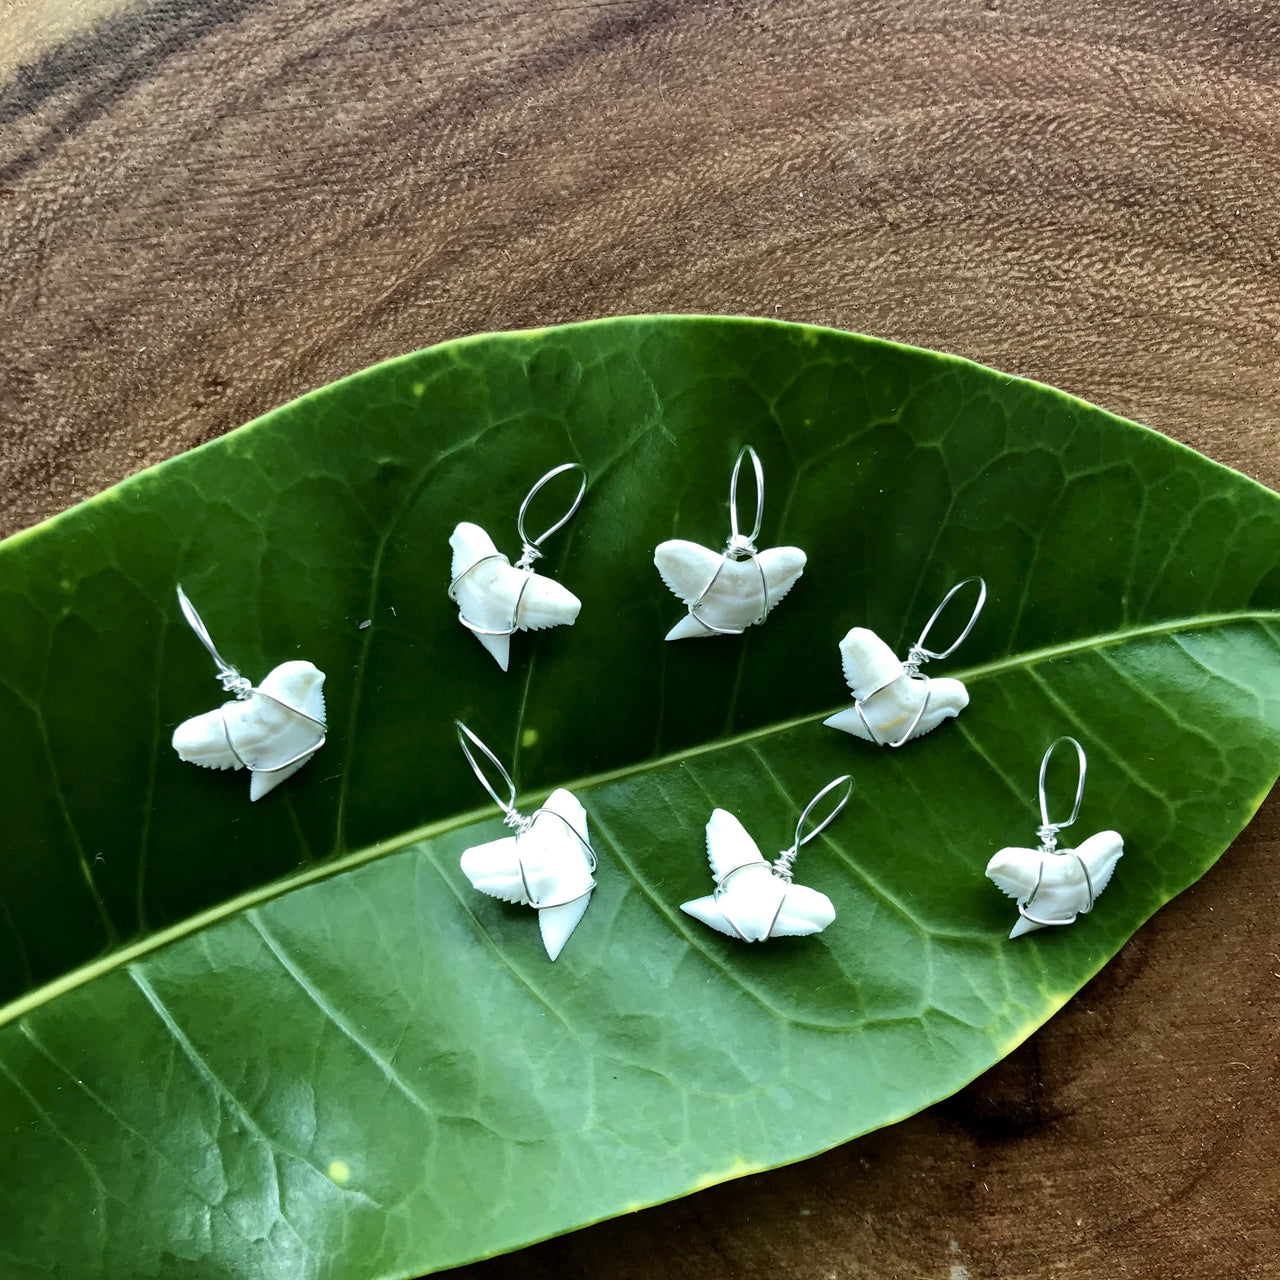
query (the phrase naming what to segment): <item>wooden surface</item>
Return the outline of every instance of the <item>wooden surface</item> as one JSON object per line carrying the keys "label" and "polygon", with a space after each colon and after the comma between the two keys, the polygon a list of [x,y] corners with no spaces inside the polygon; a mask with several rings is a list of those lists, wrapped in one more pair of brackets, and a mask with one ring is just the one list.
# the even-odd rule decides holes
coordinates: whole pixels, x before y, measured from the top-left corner
{"label": "wooden surface", "polygon": [[[826,323],[941,348],[1044,380],[1143,421],[1278,488],[1277,331],[1280,304],[1280,13],[1266,0],[625,0],[569,4],[543,0],[0,0],[0,532],[10,532],[309,389],[387,356],[463,333],[646,310],[744,312]],[[458,1272],[470,1280],[555,1277],[829,1280],[1279,1276],[1280,806],[1274,798],[1210,876],[1145,927],[1110,967],[1022,1050],[943,1107],[799,1166],[746,1180]]]}

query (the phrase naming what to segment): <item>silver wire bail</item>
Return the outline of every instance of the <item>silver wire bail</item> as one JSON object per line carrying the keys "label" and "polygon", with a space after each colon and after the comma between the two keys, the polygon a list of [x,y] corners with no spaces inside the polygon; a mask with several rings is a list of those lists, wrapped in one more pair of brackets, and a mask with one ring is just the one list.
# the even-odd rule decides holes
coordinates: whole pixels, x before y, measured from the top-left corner
{"label": "silver wire bail", "polygon": [[319,741],[279,763],[269,766],[252,763],[243,756],[233,740],[225,704],[220,710],[223,733],[227,747],[239,766],[247,769],[252,773],[273,774],[305,761],[317,752],[327,742],[327,722],[304,711],[300,708],[255,686],[220,655],[203,620],[180,584],[175,589],[184,618],[213,659],[218,671],[216,676],[225,692],[234,694],[239,702],[258,696],[316,728]]}
{"label": "silver wire bail", "polygon": [[[744,559],[756,554],[755,540],[759,535],[762,523],[764,491],[764,479],[762,462],[752,446],[744,446],[737,456],[731,476],[729,500],[729,509],[731,533],[726,546],[727,553],[734,559]],[[754,521],[751,533],[747,535],[741,534],[737,501],[737,492],[742,461],[750,456],[755,476],[757,493]]]}
{"label": "silver wire bail", "polygon": [[[532,818],[523,816],[515,806],[516,790],[513,779],[495,755],[471,729],[459,720],[455,720],[455,726],[460,746],[473,772],[484,789],[503,812],[505,824],[522,834],[532,823]],[[472,745],[479,749],[500,775],[507,788],[508,795],[505,800],[495,790],[471,749]]]}
{"label": "silver wire bail", "polygon": [[[787,883],[791,883],[794,862],[800,848],[816,837],[831,824],[847,804],[852,795],[853,783],[851,775],[841,775],[822,788],[805,807],[798,820],[792,845],[778,856],[773,865],[774,874]],[[844,783],[844,793],[826,816],[806,834],[802,835],[803,828],[811,813],[821,800]]]}
{"label": "silver wire bail", "polygon": [[[737,455],[730,481],[729,510],[731,531],[724,550],[713,574],[695,600],[687,605],[688,614],[707,630],[720,635],[742,635],[746,628],[722,627],[706,619],[699,611],[718,580],[726,564],[751,559],[758,573],[762,592],[761,612],[749,625],[760,625],[765,621],[770,609],[768,582],[755,545],[762,523],[764,488],[763,466],[757,452],[750,446],[744,446]],[[751,534],[745,535],[741,532],[737,502],[737,491],[742,462],[750,456],[755,475],[757,492],[755,515]]]}
{"label": "silver wire bail", "polygon": [[218,669],[217,678],[222,685],[224,692],[233,693],[240,700],[248,699],[252,693],[252,683],[221,656],[214,643],[206,625],[180,584],[177,584],[177,596],[183,616],[212,658]]}
{"label": "silver wire bail", "polygon": [[[1056,853],[1058,832],[1075,823],[1080,811],[1087,772],[1087,758],[1082,746],[1074,737],[1062,736],[1055,740],[1045,752],[1039,772],[1038,791],[1041,824],[1037,831],[1043,853]],[[1076,748],[1078,763],[1078,780],[1074,802],[1070,815],[1064,822],[1050,822],[1046,790],[1046,779],[1048,766],[1055,749],[1065,743],[1069,743]]]}
{"label": "silver wire bail", "polygon": [[[520,506],[517,518],[517,526],[523,552],[514,567],[524,570],[530,569],[533,563],[542,556],[541,543],[565,525],[577,511],[584,497],[587,483],[587,474],[585,468],[577,462],[569,462],[553,468],[538,480],[526,495]],[[563,515],[536,538],[529,538],[525,528],[525,518],[532,500],[551,479],[570,470],[577,470],[582,474],[578,490],[570,506]]]}
{"label": "silver wire bail", "polygon": [[[971,576],[954,585],[946,594],[926,623],[916,642],[910,646],[904,665],[910,675],[918,674],[919,667],[926,661],[947,658],[967,639],[982,612],[987,596],[987,585],[981,576]],[[928,649],[925,643],[932,629],[954,596],[965,587],[977,582],[979,590],[974,609],[966,625],[953,642],[943,650],[937,651]]]}

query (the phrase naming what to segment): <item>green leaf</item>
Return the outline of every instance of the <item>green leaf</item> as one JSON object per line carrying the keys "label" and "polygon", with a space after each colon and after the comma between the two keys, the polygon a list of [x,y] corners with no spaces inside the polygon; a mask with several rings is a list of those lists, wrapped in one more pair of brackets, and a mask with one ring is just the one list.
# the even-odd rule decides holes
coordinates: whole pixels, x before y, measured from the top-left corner
{"label": "green leaf", "polygon": [[[1045,1021],[1159,907],[1205,872],[1247,821],[1280,769],[1280,500],[1243,477],[1066,395],[957,360],[850,335],[760,321],[651,317],[463,340],[394,361],[324,389],[0,545],[0,739],[2,743],[0,1122],[8,1173],[0,1210],[0,1251],[7,1277],[398,1277],[455,1264],[812,1153],[904,1116],[957,1089]],[[475,894],[457,867],[462,849],[503,832],[456,747],[455,715],[513,763],[526,812],[558,784],[585,801],[600,862],[595,900],[558,962],[546,962],[533,915]],[[175,723],[219,700],[209,660],[177,613],[181,580],[226,655],[256,679],[277,662],[305,655],[328,673],[329,743],[301,773],[252,807],[245,778],[182,765],[168,746]],[[574,458],[591,472],[587,501],[540,564],[584,600],[577,626],[514,638],[510,674],[500,672],[447,602],[449,530],[461,518],[483,523],[511,553],[519,499],[544,470]],[[848,701],[835,646],[849,625],[870,625],[902,652],[950,584],[980,572],[991,586],[988,607],[960,655],[933,670],[967,680],[973,703],[960,719],[899,751],[877,750],[819,724]],[[745,442],[761,452],[768,484],[762,545],[795,542],[810,553],[806,575],[765,624],[741,638],[664,644],[681,607],[653,572],[652,547],[672,535],[719,545],[731,462]],[[799,808],[822,784],[848,770],[857,786],[845,815],[801,853],[797,878],[830,895],[839,917],[823,935],[747,947],[704,929],[677,908],[710,888],[702,829],[713,805],[734,810],[768,852],[788,844]],[[1015,908],[982,875],[994,849],[1034,838],[1036,774],[1045,745],[1064,732],[1084,741],[1091,766],[1078,832],[1119,828],[1127,851],[1096,910],[1073,926],[1007,942]]]}

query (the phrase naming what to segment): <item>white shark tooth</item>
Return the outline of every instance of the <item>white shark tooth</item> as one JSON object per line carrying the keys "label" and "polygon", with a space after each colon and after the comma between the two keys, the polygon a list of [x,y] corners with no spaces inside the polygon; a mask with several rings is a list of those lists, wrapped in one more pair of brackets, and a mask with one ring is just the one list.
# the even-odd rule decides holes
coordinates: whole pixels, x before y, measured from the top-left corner
{"label": "white shark tooth", "polygon": [[[247,698],[230,700],[221,707],[186,720],[174,731],[172,745],[182,761],[217,769],[251,767],[250,800],[257,801],[304,766],[323,743],[325,714],[323,691],[325,675],[310,662],[296,660],[277,665]],[[282,768],[274,768],[278,763],[293,761]]]}
{"label": "white shark tooth", "polygon": [[586,811],[571,791],[556,789],[539,810],[512,835],[464,850],[460,868],[477,890],[507,903],[527,905],[537,910],[543,944],[549,958],[554,961],[586,912],[595,886]]}
{"label": "white shark tooth", "polygon": [[302,767],[325,744],[327,731],[323,693],[324,674],[310,662],[296,660],[277,665],[257,687],[220,655],[202,618],[179,584],[176,593],[182,614],[214,661],[223,691],[237,695],[221,707],[183,722],[173,733],[173,747],[182,760],[218,769],[247,767],[251,771],[250,800],[257,801]]}
{"label": "white shark tooth", "polygon": [[[918,668],[927,661],[949,657],[970,634],[985,604],[987,589],[982,577],[971,577],[953,585],[930,617],[904,661],[899,661],[885,642],[874,631],[861,627],[852,628],[839,643],[844,675],[856,701],[853,707],[825,719],[824,724],[878,745],[898,747],[933,730],[945,720],[956,717],[970,702],[964,683],[954,679],[922,676]],[[976,604],[968,621],[953,643],[938,652],[925,647],[931,631],[953,597],[970,583],[979,586]]]}
{"label": "white shark tooth", "polygon": [[[523,553],[513,566],[478,524],[459,522],[449,540],[453,552],[448,596],[459,604],[459,621],[476,635],[504,672],[509,668],[510,636],[519,631],[536,630],[562,625],[574,625],[582,604],[577,597],[552,579],[534,572],[531,565],[542,556],[541,544],[573,516],[586,493],[587,473],[580,463],[563,463],[544,474],[526,495],[517,514],[517,529]],[[525,516],[533,499],[548,481],[569,471],[582,473],[578,489],[568,510],[540,535],[531,539],[525,528]]]}
{"label": "white shark tooth", "polygon": [[[1043,755],[1039,773],[1038,796],[1041,823],[1037,830],[1040,848],[1007,847],[992,856],[985,873],[1005,893],[1017,902],[1019,917],[1010,934],[1011,939],[1047,926],[1065,926],[1092,910],[1097,898],[1108,885],[1123,850],[1123,838],[1112,830],[1097,833],[1072,849],[1057,849],[1058,834],[1077,820],[1083,799],[1087,769],[1086,753],[1080,742],[1068,735],[1054,740]],[[1046,786],[1047,773],[1054,750],[1065,743],[1076,748],[1078,775],[1073,806],[1068,817],[1056,822],[1050,820]]]}
{"label": "white shark tooth", "polygon": [[789,883],[763,858],[754,840],[734,815],[717,807],[706,826],[708,858],[717,887],[713,894],[681,904],[681,910],[727,936],[753,943],[781,936],[804,936],[823,931],[835,918],[835,910],[828,896],[801,884]]}
{"label": "white shark tooth", "polygon": [[582,606],[579,599],[554,579],[511,565],[506,556],[499,553],[490,537],[480,526],[465,521],[457,525],[449,540],[453,552],[451,568],[452,581],[451,594],[459,606],[459,618],[472,624],[473,633],[505,672],[509,667],[510,635],[517,631],[537,630],[574,623]]}
{"label": "white shark tooth", "polygon": [[[527,818],[515,807],[516,791],[513,779],[496,755],[462,721],[455,721],[459,744],[479,782],[503,812],[505,821],[516,834],[464,850],[460,866],[475,888],[497,899],[536,908],[545,951],[554,962],[588,907],[595,884],[596,857],[590,843],[585,809],[572,793],[562,788],[554,790],[540,809]],[[490,767],[498,772],[507,792],[505,798],[496,791],[485,770]],[[476,757],[473,746],[489,761],[487,767]]]}
{"label": "white shark tooth", "polygon": [[1001,890],[1019,903],[1020,915],[1009,936],[1015,938],[1053,924],[1062,925],[1072,923],[1078,915],[1086,913],[1107,886],[1123,851],[1123,839],[1117,832],[1108,830],[1093,835],[1073,849],[1046,850],[1017,847],[1003,848],[990,859],[985,873]]}
{"label": "white shark tooth", "polygon": [[[749,626],[761,624],[801,577],[806,561],[805,553],[797,547],[774,547],[759,551],[755,545],[763,517],[764,481],[762,462],[753,447],[745,446],[739,451],[731,475],[729,496],[730,536],[720,554],[700,544],[681,539],[668,540],[655,547],[654,562],[665,585],[685,604],[687,613],[667,632],[666,640],[742,634]],[[737,501],[737,485],[743,461],[751,460],[757,487],[754,526],[748,534],[740,531]]]}
{"label": "white shark tooth", "polygon": [[[766,586],[769,604],[765,616],[787,595],[803,573],[807,555],[799,548],[791,546],[768,548],[744,559],[731,559],[700,544],[676,538],[657,545],[653,560],[665,585],[688,607],[696,605],[696,616],[689,611],[668,632],[665,639],[704,638],[723,632],[740,632],[760,621]],[[713,625],[703,625],[702,618]]]}
{"label": "white shark tooth", "polygon": [[824,719],[825,725],[881,745],[898,741],[906,734],[908,741],[927,734],[948,719],[956,717],[969,703],[967,689],[961,681],[946,677],[913,676],[882,639],[868,628],[854,627],[845,635],[839,646],[845,678],[855,698],[855,706]]}

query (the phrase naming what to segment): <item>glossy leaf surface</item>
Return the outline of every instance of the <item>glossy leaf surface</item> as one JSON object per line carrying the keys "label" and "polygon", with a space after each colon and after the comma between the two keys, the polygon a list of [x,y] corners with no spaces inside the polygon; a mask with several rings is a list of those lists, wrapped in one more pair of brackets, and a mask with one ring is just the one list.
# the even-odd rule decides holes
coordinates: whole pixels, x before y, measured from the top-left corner
{"label": "glossy leaf surface", "polygon": [[[0,1033],[0,1130],[7,1159],[0,1237],[6,1276],[403,1277],[505,1249],[752,1170],[800,1158],[911,1113],[972,1079],[1053,1013],[1151,913],[1206,870],[1250,817],[1280,769],[1280,500],[1244,478],[1070,397],[957,360],[838,333],[757,321],[653,317],[459,341],[391,362],[311,395],[0,546],[1,981],[9,1003]],[[546,962],[533,913],[476,895],[457,866],[464,847],[503,834],[454,743],[458,716],[514,765],[526,812],[557,785],[585,802],[601,867],[591,908],[554,966]],[[176,609],[181,580],[225,654],[255,679],[286,658],[307,657],[328,673],[329,744],[300,774],[251,807],[244,777],[183,766],[167,745],[174,725],[220,698],[209,661]],[[571,459],[590,471],[588,498],[539,564],[584,601],[577,625],[513,639],[511,672],[501,673],[447,602],[449,532],[461,518],[481,523],[514,558],[516,507],[540,474]],[[836,645],[849,625],[870,625],[903,652],[947,587],[976,572],[990,585],[988,608],[960,654],[933,670],[967,680],[973,703],[958,720],[899,751],[876,750],[819,724],[847,701]],[[768,482],[761,546],[794,542],[810,554],[804,577],[763,626],[742,637],[662,643],[682,608],[653,571],[652,547],[673,536],[722,545],[728,473],[743,443],[761,452]],[[715,805],[737,813],[768,855],[785,846],[806,799],[843,771],[857,781],[847,812],[799,857],[796,877],[831,897],[839,917],[824,934],[748,947],[700,927],[677,906],[710,890],[702,828]],[[981,874],[995,848],[1034,841],[1036,772],[1045,745],[1067,732],[1091,753],[1079,834],[1116,826],[1127,852],[1092,916],[1010,944],[1014,908]]]}

